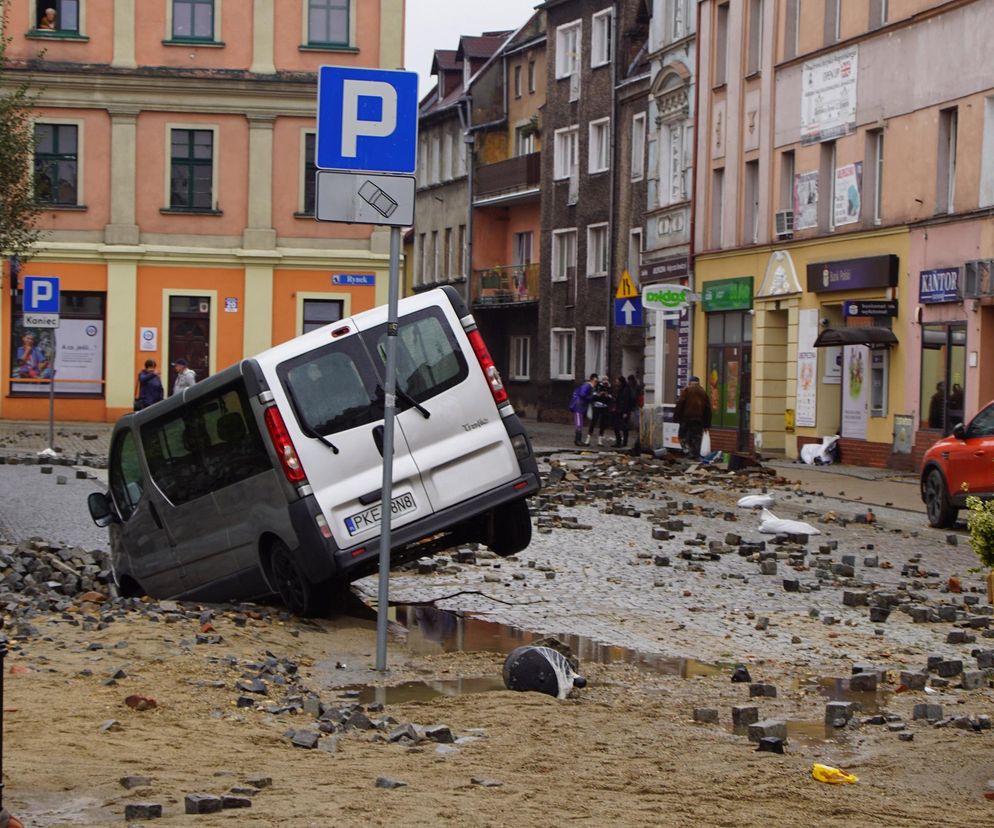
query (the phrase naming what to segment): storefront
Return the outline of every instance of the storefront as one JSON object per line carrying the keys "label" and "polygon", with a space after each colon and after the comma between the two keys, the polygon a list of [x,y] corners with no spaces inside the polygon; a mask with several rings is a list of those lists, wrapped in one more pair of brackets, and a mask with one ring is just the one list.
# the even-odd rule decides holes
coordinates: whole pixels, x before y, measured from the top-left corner
{"label": "storefront", "polygon": [[709,281],[701,287],[701,307],[705,316],[707,349],[704,385],[711,401],[712,411],[712,444],[715,448],[742,450],[748,450],[751,429],[752,346],[753,334],[753,317],[752,310],[754,276]]}

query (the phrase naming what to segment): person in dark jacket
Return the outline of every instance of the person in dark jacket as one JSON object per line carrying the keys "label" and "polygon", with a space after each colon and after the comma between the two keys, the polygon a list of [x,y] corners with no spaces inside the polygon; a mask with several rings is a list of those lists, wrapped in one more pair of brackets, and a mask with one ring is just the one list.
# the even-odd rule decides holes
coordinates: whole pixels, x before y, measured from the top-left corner
{"label": "person in dark jacket", "polygon": [[145,361],[144,369],[138,374],[138,385],[139,389],[136,400],[140,400],[141,408],[145,408],[163,399],[164,393],[162,384],[155,360],[149,359]]}
{"label": "person in dark jacket", "polygon": [[616,380],[615,394],[614,430],[615,436],[614,448],[627,447],[631,425],[632,412],[636,409],[636,393],[623,375]]}
{"label": "person in dark jacket", "polygon": [[680,429],[680,440],[690,458],[699,460],[703,431],[710,428],[712,411],[710,401],[697,376],[690,376],[687,386],[681,393],[676,404],[674,414]]}
{"label": "person in dark jacket", "polygon": [[598,382],[594,391],[592,402],[592,415],[585,444],[589,445],[595,429],[599,427],[598,440],[598,445],[603,447],[603,436],[611,417],[611,410],[614,402],[614,398],[609,381],[605,378]]}

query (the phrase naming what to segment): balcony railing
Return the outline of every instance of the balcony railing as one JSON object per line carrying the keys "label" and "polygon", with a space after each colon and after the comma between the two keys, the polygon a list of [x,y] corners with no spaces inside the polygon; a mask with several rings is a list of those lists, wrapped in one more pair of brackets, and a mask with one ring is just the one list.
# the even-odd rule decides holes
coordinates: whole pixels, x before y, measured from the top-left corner
{"label": "balcony railing", "polygon": [[539,186],[541,175],[541,152],[533,153],[478,167],[476,175],[475,199],[481,199],[507,193],[508,194]]}
{"label": "balcony railing", "polygon": [[490,306],[529,303],[537,302],[539,298],[539,263],[533,263],[525,265],[493,267],[485,270],[475,270],[473,274],[473,304]]}

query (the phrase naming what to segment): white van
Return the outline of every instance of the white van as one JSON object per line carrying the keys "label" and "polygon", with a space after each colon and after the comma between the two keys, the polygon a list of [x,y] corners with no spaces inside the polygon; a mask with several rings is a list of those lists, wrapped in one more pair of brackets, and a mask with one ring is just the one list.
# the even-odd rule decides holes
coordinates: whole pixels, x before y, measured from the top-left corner
{"label": "white van", "polygon": [[[299,615],[323,611],[344,584],[377,570],[381,512],[386,306],[325,326],[230,367],[175,396],[121,419],[114,430],[109,457],[109,492],[90,495],[89,509],[96,524],[110,527],[115,576],[122,594],[214,601],[245,600],[278,592],[288,607]],[[480,541],[502,556],[518,552],[530,543],[531,523],[525,498],[539,489],[539,474],[532,448],[473,319],[459,295],[449,286],[400,300],[398,309],[397,396],[392,505],[392,561],[396,563],[465,542]]]}

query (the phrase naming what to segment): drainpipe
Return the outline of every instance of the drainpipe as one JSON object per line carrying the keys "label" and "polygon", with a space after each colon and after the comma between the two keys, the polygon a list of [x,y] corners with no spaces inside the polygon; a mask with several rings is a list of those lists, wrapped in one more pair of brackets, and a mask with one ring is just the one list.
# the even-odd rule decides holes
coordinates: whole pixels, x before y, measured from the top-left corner
{"label": "drainpipe", "polygon": [[[612,62],[611,121],[610,167],[609,174],[609,240],[617,231],[619,223],[615,214],[617,203],[615,192],[617,178],[616,169],[621,160],[616,157],[618,124],[618,54],[620,44],[619,21],[622,3],[614,3],[615,17],[613,28]],[[605,369],[610,379],[613,375],[610,369],[614,331],[614,307],[613,276],[618,257],[613,243],[609,241],[606,316],[607,337],[605,359]]]}
{"label": "drainpipe", "polygon": [[[693,275],[693,287],[695,291],[699,287],[695,268],[696,238],[697,184],[699,154],[698,150],[700,137],[699,129],[701,92],[700,76],[701,56],[700,35],[703,3],[698,3],[696,13],[696,25],[694,41],[695,54],[694,89],[694,111],[693,115],[694,137],[692,168],[692,181],[690,199],[690,212],[688,258],[689,267]],[[695,312],[689,313],[688,328],[688,375],[695,375],[694,360]]]}
{"label": "drainpipe", "polygon": [[472,98],[471,94],[465,94],[458,109],[462,129],[468,179],[467,186],[467,193],[468,201],[465,245],[466,246],[465,300],[468,308],[472,308],[473,243],[474,210],[475,154],[474,150],[475,142],[475,137],[472,132]]}

